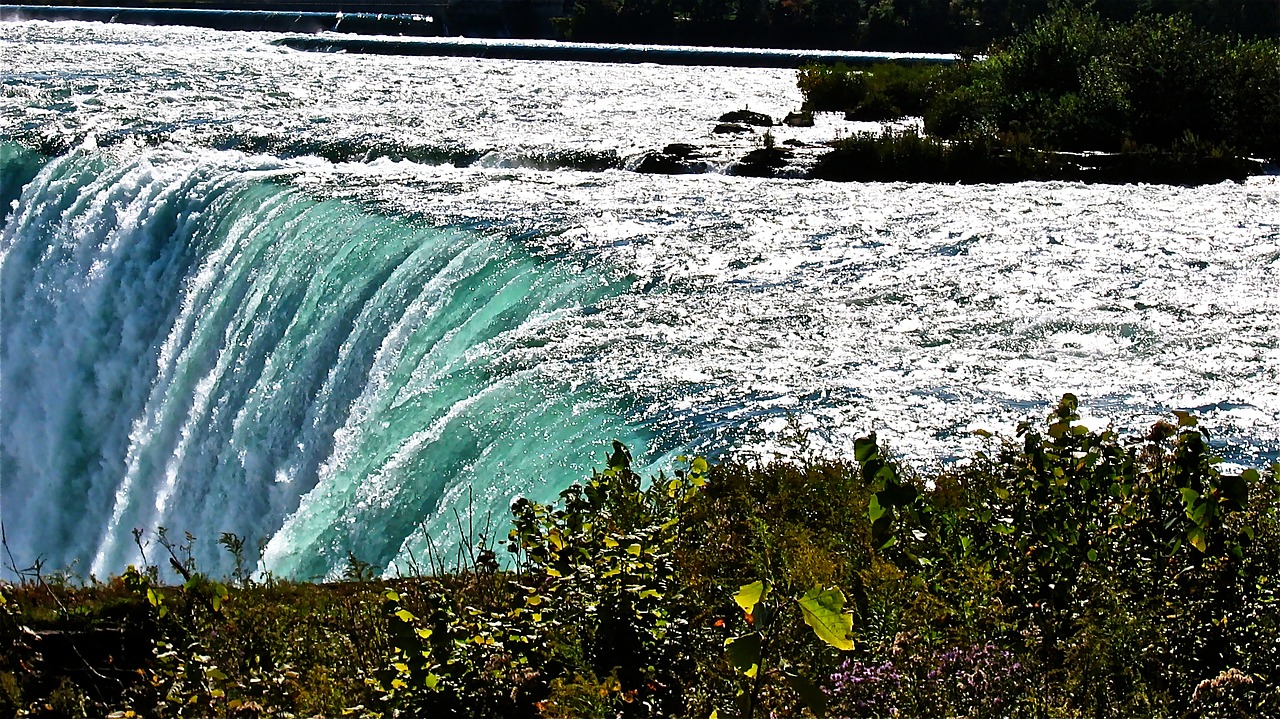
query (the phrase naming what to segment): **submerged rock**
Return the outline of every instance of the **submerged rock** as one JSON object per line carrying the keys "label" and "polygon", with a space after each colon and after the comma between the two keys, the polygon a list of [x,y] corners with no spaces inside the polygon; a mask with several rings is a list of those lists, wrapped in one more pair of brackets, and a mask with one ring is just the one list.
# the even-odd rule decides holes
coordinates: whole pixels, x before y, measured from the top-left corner
{"label": "submerged rock", "polygon": [[770,127],[774,125],[772,118],[765,114],[745,109],[726,113],[720,117],[718,121],[722,123],[737,123],[765,127]]}
{"label": "submerged rock", "polygon": [[773,177],[777,175],[777,171],[786,166],[793,156],[793,151],[775,147],[767,147],[754,150],[745,155],[742,160],[731,167],[731,174],[754,177]]}
{"label": "submerged rock", "polygon": [[707,172],[707,163],[699,161],[694,161],[696,147],[678,143],[669,146],[662,152],[646,152],[634,169],[637,172],[651,174],[695,174]]}
{"label": "submerged rock", "polygon": [[663,154],[668,155],[682,159],[686,159],[703,157],[702,153],[699,152],[700,148],[695,145],[687,143],[670,143],[662,150]]}
{"label": "submerged rock", "polygon": [[750,128],[743,125],[730,123],[720,123],[715,126],[713,132],[717,134],[735,134],[753,132]]}
{"label": "submerged rock", "polygon": [[815,123],[812,111],[804,111],[802,112],[790,112],[783,121],[786,125],[794,127],[813,127]]}

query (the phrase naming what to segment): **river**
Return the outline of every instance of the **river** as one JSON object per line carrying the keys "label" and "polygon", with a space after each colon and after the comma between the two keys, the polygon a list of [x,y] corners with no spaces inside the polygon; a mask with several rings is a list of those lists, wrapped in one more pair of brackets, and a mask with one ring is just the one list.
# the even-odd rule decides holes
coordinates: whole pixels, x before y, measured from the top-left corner
{"label": "river", "polygon": [[[1196,187],[1029,183],[958,186],[630,173],[642,152],[689,141],[725,158],[760,145],[762,136],[726,139],[711,132],[720,113],[745,107],[780,117],[801,104],[792,70],[304,53],[277,45],[277,34],[74,23],[0,22],[0,518],[15,558],[102,577],[138,560],[135,527],[152,553],[156,527],[197,536],[198,558],[211,570],[228,564],[212,543],[225,531],[264,543],[259,569],[302,579],[339,577],[352,555],[392,575],[424,563],[429,548],[456,545],[460,526],[503,535],[507,503],[517,494],[545,500],[600,465],[609,439],[626,441],[647,473],[671,468],[677,454],[772,456],[794,454],[801,433],[816,452],[837,457],[869,430],[921,467],[962,457],[983,446],[974,429],[1011,432],[1018,421],[1042,416],[1064,391],[1081,396],[1090,426],[1137,431],[1176,408],[1194,411],[1232,464],[1261,465],[1280,457],[1280,177]],[[827,115],[813,128],[775,128],[775,141],[819,142],[859,128]]]}

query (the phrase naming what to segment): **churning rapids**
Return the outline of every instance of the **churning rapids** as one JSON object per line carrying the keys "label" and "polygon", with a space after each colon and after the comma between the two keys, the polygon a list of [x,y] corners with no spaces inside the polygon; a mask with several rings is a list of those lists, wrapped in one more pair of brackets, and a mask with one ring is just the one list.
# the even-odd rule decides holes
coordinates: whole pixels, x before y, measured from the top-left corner
{"label": "churning rapids", "polygon": [[[104,575],[137,560],[133,528],[196,534],[206,567],[222,560],[211,543],[224,531],[266,541],[262,569],[305,579],[340,574],[350,553],[394,573],[457,535],[455,511],[503,519],[511,496],[548,498],[601,462],[604,443],[618,437],[654,472],[685,451],[778,452],[798,423],[826,453],[845,451],[857,435],[874,429],[902,455],[943,460],[973,451],[977,427],[1008,431],[1068,390],[1079,394],[1095,420],[1135,430],[1176,407],[1196,411],[1239,465],[1280,458],[1280,177],[1194,188],[1031,183],[991,186],[848,184],[724,176],[645,176],[624,169],[640,152],[678,141],[711,144],[715,116],[744,106],[779,116],[800,104],[793,71],[307,54],[272,45],[278,35],[31,21],[0,26],[0,514],[15,557]],[[778,130],[778,138],[830,139],[844,123],[825,117],[814,130]]]}

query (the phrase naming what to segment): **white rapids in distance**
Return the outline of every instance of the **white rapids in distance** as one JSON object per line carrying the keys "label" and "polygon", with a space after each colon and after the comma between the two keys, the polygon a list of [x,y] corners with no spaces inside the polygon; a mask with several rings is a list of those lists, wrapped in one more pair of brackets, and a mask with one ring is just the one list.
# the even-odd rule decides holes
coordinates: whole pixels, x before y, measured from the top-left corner
{"label": "white rapids in distance", "polygon": [[[499,535],[507,503],[517,493],[547,499],[600,463],[605,442],[619,437],[655,472],[683,452],[785,453],[781,440],[798,424],[825,454],[849,452],[855,437],[873,429],[901,455],[920,462],[960,457],[980,446],[973,429],[1011,430],[1070,391],[1081,397],[1091,425],[1137,431],[1175,408],[1195,411],[1237,465],[1280,459],[1280,183],[1275,176],[1194,188],[1043,183],[959,186],[640,175],[623,169],[641,153],[675,141],[749,149],[760,139],[722,140],[710,132],[721,112],[746,107],[780,117],[800,104],[793,71],[306,54],[271,45],[279,35],[68,23],[0,23],[0,198],[6,205],[0,248],[0,518],[18,557],[105,575],[137,560],[132,528],[196,534],[207,567],[226,561],[211,544],[223,531],[266,541],[262,569],[303,578],[340,575],[349,554],[397,572],[457,537],[455,510],[480,530],[491,512]],[[822,141],[857,128],[828,115],[813,129],[776,128],[776,140]]]}

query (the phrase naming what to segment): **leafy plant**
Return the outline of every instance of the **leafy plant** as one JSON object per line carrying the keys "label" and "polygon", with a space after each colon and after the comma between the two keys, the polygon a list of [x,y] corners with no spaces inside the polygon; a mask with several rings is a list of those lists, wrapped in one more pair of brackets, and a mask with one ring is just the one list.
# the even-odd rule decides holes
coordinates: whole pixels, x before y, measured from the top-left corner
{"label": "leafy plant", "polygon": [[790,686],[815,716],[822,717],[826,711],[826,698],[816,683],[788,658],[779,654],[775,640],[779,627],[798,612],[817,638],[836,649],[847,651],[853,648],[852,615],[845,611],[845,596],[839,589],[815,587],[798,597],[771,596],[772,584],[762,579],[741,587],[733,599],[742,610],[749,630],[725,641],[726,656],[737,671],[750,680],[750,685],[739,693],[743,716],[749,719],[754,716],[766,678],[776,675]]}

